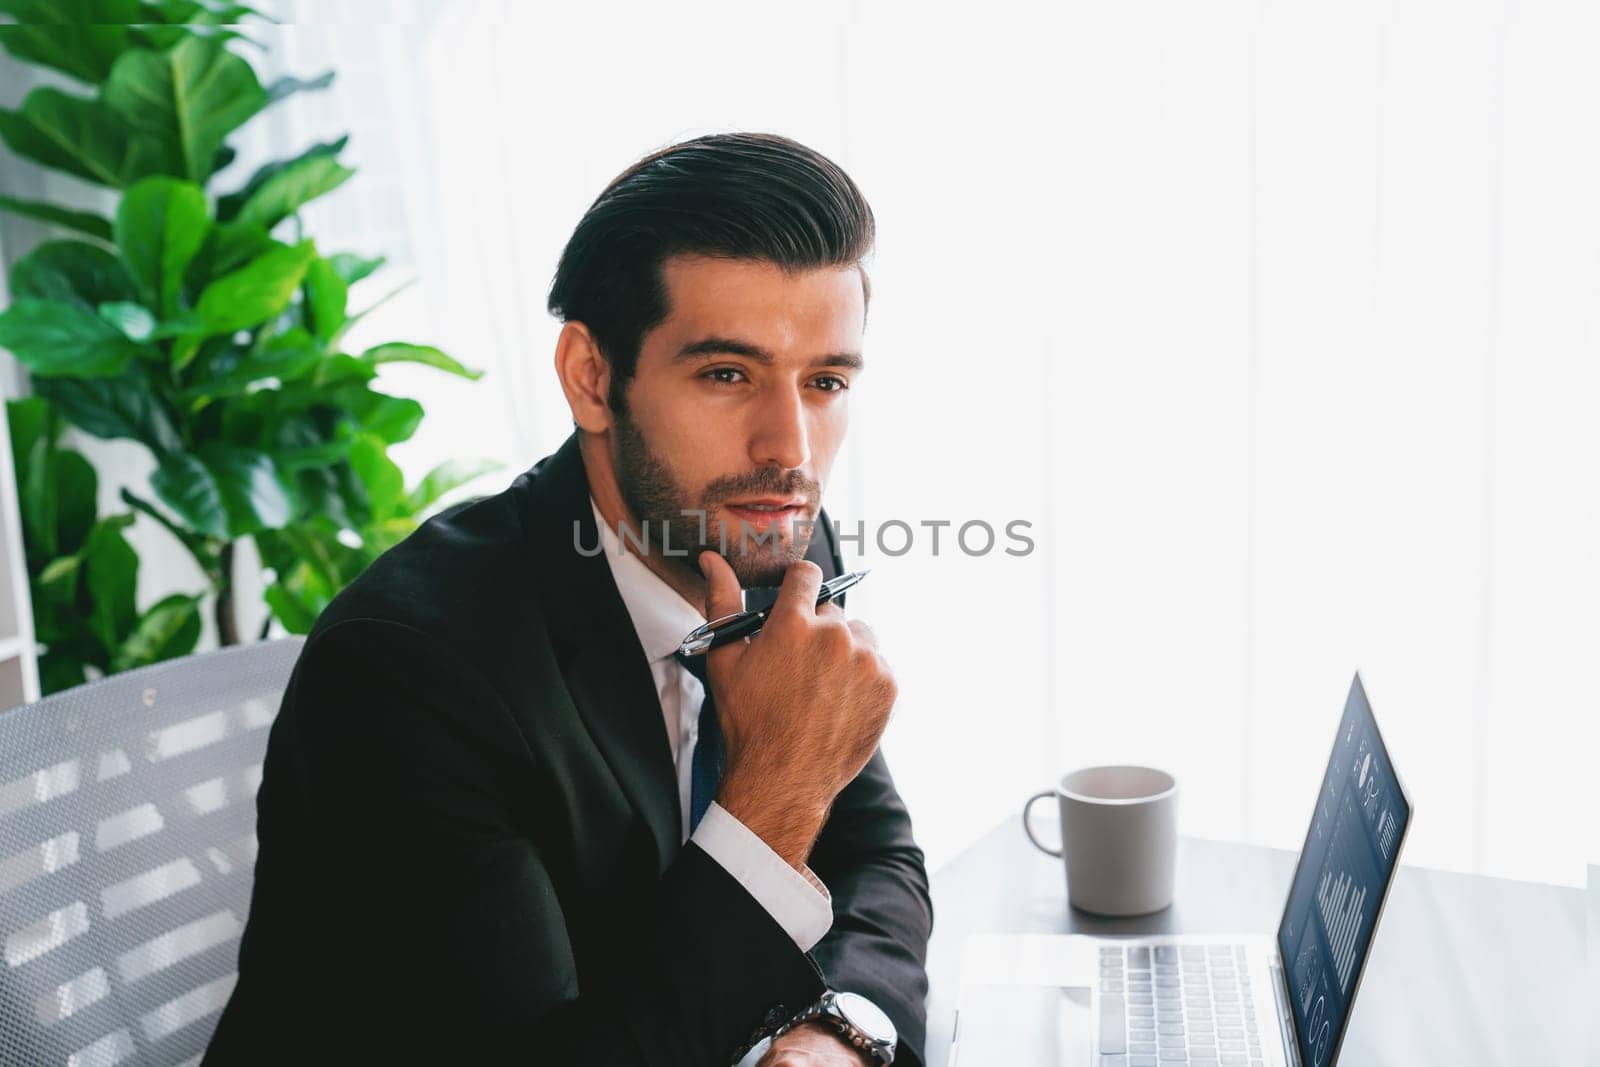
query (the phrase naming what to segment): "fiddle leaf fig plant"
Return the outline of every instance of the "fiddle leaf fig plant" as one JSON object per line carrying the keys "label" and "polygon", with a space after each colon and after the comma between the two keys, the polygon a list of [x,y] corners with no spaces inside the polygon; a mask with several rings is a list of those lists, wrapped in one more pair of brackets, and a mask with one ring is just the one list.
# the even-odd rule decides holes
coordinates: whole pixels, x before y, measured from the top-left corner
{"label": "fiddle leaf fig plant", "polygon": [[140,560],[122,533],[135,519],[133,514],[97,515],[97,475],[84,455],[60,446],[61,419],[41,397],[8,401],[7,414],[23,516],[24,553],[32,598],[36,636],[48,647],[39,664],[42,689],[47,693],[85,682],[91,669],[104,675],[192,652],[200,633],[200,594],[172,593],[139,613],[134,598]]}
{"label": "fiddle leaf fig plant", "polygon": [[[387,449],[412,437],[425,414],[420,403],[378,389],[381,367],[405,361],[471,380],[482,375],[430,345],[395,340],[353,351],[344,343],[349,329],[367,313],[349,308],[350,287],[382,268],[384,258],[326,251],[302,232],[300,209],[350,180],[355,172],[339,160],[346,137],[260,167],[237,188],[213,193],[211,180],[234,156],[225,139],[253,116],[293,93],[327,87],[333,74],[261,84],[249,62],[227,46],[242,35],[230,26],[252,9],[195,0],[0,0],[18,24],[0,26],[0,44],[16,58],[52,68],[85,83],[86,92],[34,88],[15,111],[0,109],[0,137],[15,154],[113,190],[119,197],[110,218],[62,206],[0,197],[0,208],[66,231],[34,248],[9,270],[11,304],[0,315],[0,343],[28,369],[36,398],[68,425],[95,437],[136,441],[154,460],[148,480],[118,487],[129,513],[102,521],[108,545],[140,514],[159,524],[192,556],[205,576],[220,643],[237,643],[235,546],[251,537],[265,567],[269,615],[291,632],[305,632],[328,601],[380,553],[403,537],[450,491],[495,465],[446,463],[408,490]],[[96,634],[124,650],[129,612],[120,593]],[[133,664],[135,651],[84,658],[101,672]],[[45,530],[52,521],[37,514],[49,492],[23,499],[24,521]],[[86,460],[49,460],[81,484]],[[135,648],[164,652],[184,645],[147,638]],[[34,584],[36,611],[46,585]]]}

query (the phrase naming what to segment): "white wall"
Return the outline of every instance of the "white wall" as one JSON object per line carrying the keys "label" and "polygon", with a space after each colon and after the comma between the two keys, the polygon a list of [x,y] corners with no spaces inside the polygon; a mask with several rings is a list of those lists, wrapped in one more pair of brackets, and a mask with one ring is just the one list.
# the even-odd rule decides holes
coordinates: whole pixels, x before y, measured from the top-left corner
{"label": "white wall", "polygon": [[336,66],[337,90],[296,100],[260,123],[236,171],[350,128],[359,177],[305,214],[324,251],[391,252],[399,267],[363,284],[359,303],[408,273],[421,279],[351,341],[427,340],[492,373],[477,386],[399,367],[390,384],[424,398],[430,417],[398,457],[413,476],[447,456],[496,455],[516,472],[558,445],[571,425],[549,365],[557,326],[542,308],[559,249],[587,204],[613,175],[653,147],[700,132],[751,127],[787,133],[837,158],[872,199],[880,225],[865,375],[829,507],[841,520],[1030,519],[1039,549],[1025,558],[918,549],[894,560],[867,546],[875,574],[851,600],[880,634],[902,683],[887,750],[933,863],[943,862],[1062,770],[1091,761],[1153,761],[1180,776],[1184,831],[1296,847],[1351,675],[1359,667],[1418,806],[1410,862],[1582,884],[1584,855],[1600,856],[1599,806],[1586,786],[1596,738],[1600,512],[1596,291],[1600,281],[1600,17],[1579,0],[1352,3],[1138,3],[928,8],[838,1],[760,15],[748,6],[523,5],[441,0],[409,5],[286,3],[286,26],[256,31],[277,67],[308,75]]}

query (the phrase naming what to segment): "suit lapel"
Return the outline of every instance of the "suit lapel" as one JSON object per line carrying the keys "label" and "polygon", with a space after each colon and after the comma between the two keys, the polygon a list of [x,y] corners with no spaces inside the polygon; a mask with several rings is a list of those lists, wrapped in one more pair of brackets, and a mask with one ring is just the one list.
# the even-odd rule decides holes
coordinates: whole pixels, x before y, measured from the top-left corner
{"label": "suit lapel", "polygon": [[657,850],[659,870],[664,870],[679,851],[681,818],[676,778],[658,696],[648,662],[603,554],[583,555],[600,544],[576,433],[534,469],[524,521],[538,579],[538,594],[556,658],[571,696],[593,739],[622,788],[650,828]]}

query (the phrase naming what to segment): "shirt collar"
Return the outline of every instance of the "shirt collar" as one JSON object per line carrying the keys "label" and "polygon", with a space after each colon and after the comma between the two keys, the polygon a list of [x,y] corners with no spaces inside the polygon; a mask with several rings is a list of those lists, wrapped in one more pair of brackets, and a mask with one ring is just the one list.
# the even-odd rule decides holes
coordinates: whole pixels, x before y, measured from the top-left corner
{"label": "shirt collar", "polygon": [[706,622],[704,613],[692,605],[645,564],[634,550],[635,541],[625,547],[619,542],[615,528],[608,525],[591,495],[591,504],[614,581],[649,661],[653,662],[674,655],[687,633]]}

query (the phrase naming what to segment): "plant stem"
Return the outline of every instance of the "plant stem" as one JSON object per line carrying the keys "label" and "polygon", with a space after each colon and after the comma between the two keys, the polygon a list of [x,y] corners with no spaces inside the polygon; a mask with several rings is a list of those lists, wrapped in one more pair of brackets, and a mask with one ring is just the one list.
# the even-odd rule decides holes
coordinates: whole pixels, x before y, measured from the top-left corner
{"label": "plant stem", "polygon": [[164,515],[152,504],[124,488],[120,491],[121,499],[129,506],[153,519],[170,533],[192,556],[208,582],[215,585],[217,581],[218,560],[209,550],[206,538],[199,534],[185,530]]}
{"label": "plant stem", "polygon": [[223,544],[219,554],[220,574],[216,586],[215,619],[220,646],[239,645],[237,621],[234,610],[232,576],[234,542],[228,541]]}

